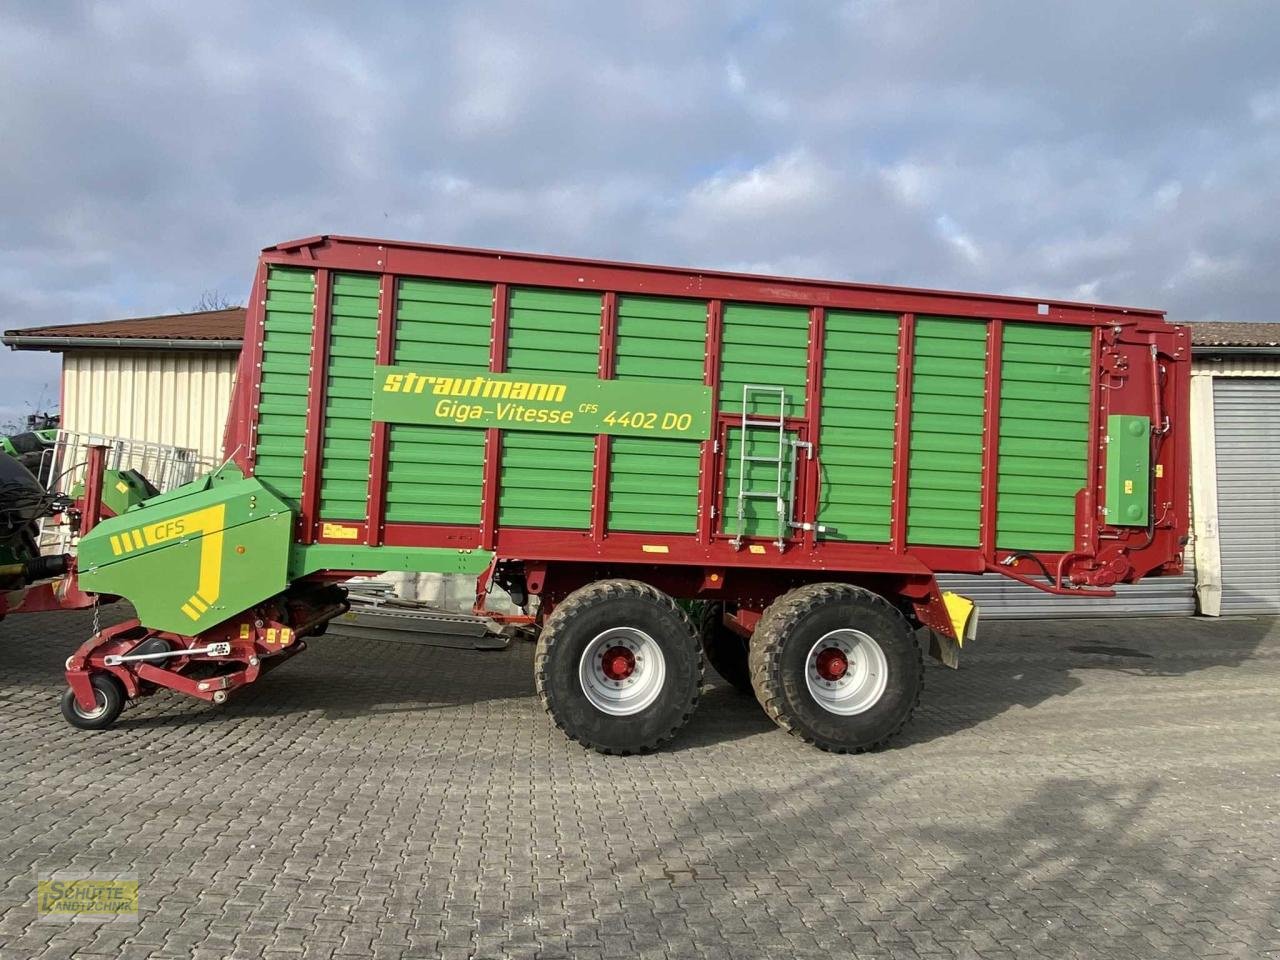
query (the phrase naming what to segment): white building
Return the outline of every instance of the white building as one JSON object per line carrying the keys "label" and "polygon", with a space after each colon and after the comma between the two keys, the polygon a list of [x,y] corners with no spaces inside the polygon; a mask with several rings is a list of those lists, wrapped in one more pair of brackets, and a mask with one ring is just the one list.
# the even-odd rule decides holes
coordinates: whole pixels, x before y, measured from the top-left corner
{"label": "white building", "polygon": [[63,354],[60,394],[63,428],[72,432],[115,436],[194,449],[211,462],[221,457],[222,437],[244,331],[245,309],[233,308],[226,310],[6,331],[0,341],[14,350],[44,350]]}

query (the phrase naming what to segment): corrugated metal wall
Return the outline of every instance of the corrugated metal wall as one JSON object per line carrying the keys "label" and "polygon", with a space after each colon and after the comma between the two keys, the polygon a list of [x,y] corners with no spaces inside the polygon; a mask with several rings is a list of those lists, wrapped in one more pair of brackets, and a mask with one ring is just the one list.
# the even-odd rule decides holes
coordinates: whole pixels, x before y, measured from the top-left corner
{"label": "corrugated metal wall", "polygon": [[1214,383],[1214,416],[1216,436],[1217,506],[1222,575],[1221,614],[1280,614],[1280,491],[1277,487],[1280,465],[1280,379],[1265,377],[1220,377]]}
{"label": "corrugated metal wall", "polygon": [[63,360],[63,423],[64,429],[194,448],[211,462],[221,458],[223,432],[229,407],[238,354],[234,352],[203,351],[93,350],[67,350]]}
{"label": "corrugated metal wall", "polygon": [[1280,354],[1273,355],[1246,355],[1198,356],[1193,358],[1192,374],[1209,374],[1214,376],[1237,377],[1280,377]]}
{"label": "corrugated metal wall", "polygon": [[1195,582],[1193,553],[1187,551],[1184,573],[1176,576],[1150,577],[1136,584],[1122,584],[1117,587],[1117,597],[1107,599],[1057,597],[994,574],[978,576],[941,575],[937,578],[942,589],[954,591],[975,601],[985,619],[1037,619],[1132,616],[1190,615],[1195,613]]}

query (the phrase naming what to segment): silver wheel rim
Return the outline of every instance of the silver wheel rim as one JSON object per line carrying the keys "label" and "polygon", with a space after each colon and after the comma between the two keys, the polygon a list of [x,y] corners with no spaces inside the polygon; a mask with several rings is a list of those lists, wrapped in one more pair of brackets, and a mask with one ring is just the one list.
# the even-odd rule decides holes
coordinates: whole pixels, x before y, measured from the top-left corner
{"label": "silver wheel rim", "polygon": [[[579,672],[580,685],[586,698],[597,709],[612,716],[628,716],[641,712],[653,703],[662,691],[665,679],[665,659],[658,643],[643,631],[629,627],[614,627],[600,634],[588,644],[580,659]],[[606,660],[624,659],[631,657],[629,673],[617,680],[620,671],[610,672]]]}
{"label": "silver wheel rim", "polygon": [[[881,647],[870,635],[854,629],[839,629],[826,634],[813,645],[806,660],[805,678],[808,690],[818,705],[828,712],[844,716],[860,714],[872,708],[884,694],[888,678],[887,660]],[[829,664],[838,657],[844,657],[845,670],[835,678]]]}
{"label": "silver wheel rim", "polygon": [[107,708],[107,698],[100,690],[94,689],[96,707],[93,711],[85,712],[80,706],[78,700],[72,699],[73,707],[77,715],[87,720],[91,720],[96,719],[104,714]]}

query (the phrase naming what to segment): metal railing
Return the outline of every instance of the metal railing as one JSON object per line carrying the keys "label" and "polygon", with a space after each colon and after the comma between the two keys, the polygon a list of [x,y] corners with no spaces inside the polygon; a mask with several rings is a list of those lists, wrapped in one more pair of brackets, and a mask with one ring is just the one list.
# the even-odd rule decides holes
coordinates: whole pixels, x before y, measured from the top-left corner
{"label": "metal railing", "polygon": [[[98,434],[59,430],[53,444],[43,452],[38,475],[49,491],[76,499],[84,489],[85,471],[90,446],[106,446],[105,468],[115,470],[135,470],[162,494],[192,481],[218,465],[190,448]],[[74,539],[63,517],[57,516],[41,521],[40,542],[43,553],[70,552]]]}

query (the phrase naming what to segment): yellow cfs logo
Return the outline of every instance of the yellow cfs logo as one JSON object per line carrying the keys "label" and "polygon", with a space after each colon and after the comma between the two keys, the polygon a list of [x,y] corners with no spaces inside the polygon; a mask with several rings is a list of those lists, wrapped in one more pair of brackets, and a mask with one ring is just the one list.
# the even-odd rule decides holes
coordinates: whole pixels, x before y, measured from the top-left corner
{"label": "yellow cfs logo", "polygon": [[224,521],[226,505],[221,504],[183,515],[130,529],[110,536],[110,545],[116,557],[185,537],[200,537],[200,555],[196,590],[181,606],[182,612],[193,621],[197,621],[217,600],[220,594]]}

